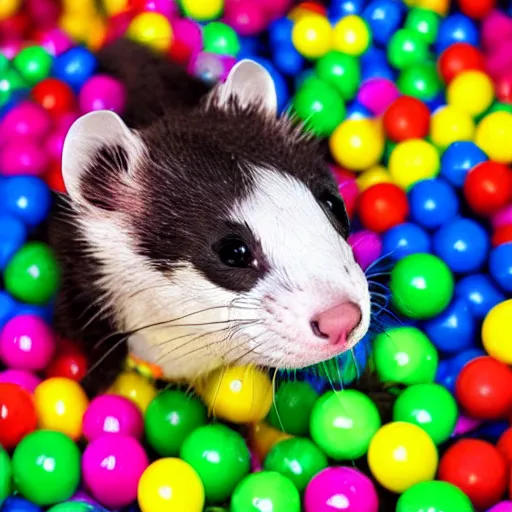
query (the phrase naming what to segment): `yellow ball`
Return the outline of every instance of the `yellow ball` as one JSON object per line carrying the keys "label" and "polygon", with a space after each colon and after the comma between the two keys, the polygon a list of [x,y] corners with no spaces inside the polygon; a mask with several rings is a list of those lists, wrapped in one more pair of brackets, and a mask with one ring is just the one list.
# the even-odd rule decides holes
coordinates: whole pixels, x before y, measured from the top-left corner
{"label": "yellow ball", "polygon": [[371,42],[371,33],[367,24],[362,18],[356,15],[348,15],[343,18],[335,25],[333,33],[333,48],[341,52],[354,56],[358,56],[364,53],[367,49]]}
{"label": "yellow ball", "polygon": [[128,9],[129,5],[129,0],[102,0],[102,4],[108,16],[114,16]]}
{"label": "yellow ball", "polygon": [[512,113],[503,111],[497,111],[488,115],[481,120],[476,130],[475,143],[493,160],[501,163],[512,164]]}
{"label": "yellow ball", "polygon": [[386,168],[380,165],[376,165],[360,174],[356,180],[360,193],[374,185],[381,183],[393,183],[393,180]]}
{"label": "yellow ball", "polygon": [[378,430],[370,442],[368,453],[368,461],[371,472],[378,482],[387,489],[396,493],[402,493],[412,486],[420,482],[433,480],[436,473],[438,461],[438,455],[436,447],[430,436],[421,428],[414,424],[403,422],[393,422],[385,425]]}
{"label": "yellow ball", "polygon": [[273,394],[272,384],[267,374],[254,367],[235,366],[216,370],[207,376],[199,392],[213,415],[217,417],[237,424],[254,423],[262,420],[268,413],[272,404]]}
{"label": "yellow ball", "polygon": [[436,177],[440,169],[440,159],[438,151],[433,145],[426,141],[421,139],[410,139],[398,144],[391,153],[388,166],[390,174],[396,184],[406,190],[419,181]]}
{"label": "yellow ball", "polygon": [[493,83],[487,74],[480,71],[469,70],[461,73],[454,78],[448,86],[446,95],[448,104],[468,113],[473,116],[477,116],[485,112],[492,104],[494,97],[494,88]]}
{"label": "yellow ball", "polygon": [[274,445],[283,440],[291,438],[292,436],[273,427],[264,422],[251,425],[248,435],[248,444],[259,460],[263,461]]}
{"label": "yellow ball", "polygon": [[384,149],[384,139],[382,131],[377,123],[369,119],[347,119],[341,123],[332,134],[329,140],[330,149],[336,161],[342,166],[350,170],[359,171],[367,169],[377,164],[382,156]]}
{"label": "yellow ball", "polygon": [[133,40],[160,51],[167,51],[172,43],[173,37],[173,32],[170,24],[166,17],[159,13],[155,12],[143,12],[135,17],[131,22],[128,28],[127,33],[128,37]]}
{"label": "yellow ball", "polygon": [[186,16],[197,21],[209,21],[220,17],[224,6],[224,0],[181,0],[180,5]]}
{"label": "yellow ball", "polygon": [[70,379],[61,377],[54,377],[43,381],[36,388],[34,392],[34,401],[38,419],[39,428],[58,431],[67,435],[75,441],[81,437],[82,431],[82,418],[88,406],[88,400],[86,395],[81,386],[76,382]]}
{"label": "yellow ball", "polygon": [[162,458],[152,463],[144,472],[139,480],[137,498],[141,512],[202,512],[204,504],[204,487],[196,471],[185,461],[175,458]]}
{"label": "yellow ball", "polygon": [[131,400],[138,405],[142,412],[144,413],[149,404],[157,394],[156,390],[152,384],[147,379],[135,372],[124,372],[118,376],[116,380],[110,389],[109,393],[123,396]]}
{"label": "yellow ball", "polygon": [[21,0],[0,0],[0,21],[8,18],[14,15],[19,9],[21,5]]}
{"label": "yellow ball", "polygon": [[424,9],[432,11],[442,16],[446,15],[450,7],[450,0],[404,0],[406,4],[410,7],[415,7]]}
{"label": "yellow ball", "polygon": [[301,17],[294,25],[292,31],[292,42],[298,52],[307,58],[313,59],[317,59],[326,54],[331,49],[332,43],[332,28],[327,18],[314,14]]}
{"label": "yellow ball", "polygon": [[471,115],[453,106],[446,106],[435,111],[431,118],[430,134],[432,142],[439,148],[443,150],[454,142],[461,141],[469,141],[473,140],[475,129],[475,124]]}
{"label": "yellow ball", "polygon": [[79,13],[70,13],[62,16],[59,21],[60,28],[70,36],[74,41],[82,43],[86,42],[93,28],[96,19],[92,16],[85,16]]}
{"label": "yellow ball", "polygon": [[484,347],[488,354],[494,358],[508,365],[512,365],[512,298],[498,304],[491,309],[484,320],[482,328],[482,339]]}

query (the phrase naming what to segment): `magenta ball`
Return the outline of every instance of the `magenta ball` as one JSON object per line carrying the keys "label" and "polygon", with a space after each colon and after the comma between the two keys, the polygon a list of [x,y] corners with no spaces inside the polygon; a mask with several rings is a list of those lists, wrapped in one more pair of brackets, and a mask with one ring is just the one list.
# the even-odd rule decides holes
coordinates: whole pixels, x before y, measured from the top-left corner
{"label": "magenta ball", "polygon": [[496,80],[496,79],[507,76],[512,68],[512,38],[509,40],[504,42],[487,55],[486,64],[486,70],[491,77]]}
{"label": "magenta ball", "polygon": [[269,21],[273,21],[278,18],[285,16],[293,3],[293,0],[259,0],[258,3],[259,8],[264,12]]}
{"label": "magenta ball", "polygon": [[13,369],[8,369],[0,372],[0,382],[6,382],[16,384],[23,388],[27,391],[32,394],[37,386],[41,383],[41,379],[34,374],[30,372],[25,370]]}
{"label": "magenta ball", "polygon": [[88,80],[81,89],[79,96],[79,101],[80,109],[83,114],[93,111],[100,110],[111,110],[119,114],[123,113],[126,101],[126,93],[123,84],[117,80],[107,75],[96,75]]}
{"label": "magenta ball", "polygon": [[19,315],[10,320],[4,327],[0,336],[0,359],[10,368],[32,371],[39,371],[45,369],[52,359],[55,349],[55,341],[52,331],[42,319],[34,315]]}
{"label": "magenta ball", "polygon": [[240,36],[248,36],[255,35],[263,31],[266,27],[268,23],[267,16],[258,4],[252,0],[241,0],[234,2],[230,2],[226,7],[223,21],[234,29]]}
{"label": "magenta ball", "polygon": [[145,0],[142,5],[140,11],[150,11],[159,13],[163,15],[169,19],[176,17],[179,13],[179,9],[176,3],[172,0]]}
{"label": "magenta ball", "polygon": [[492,220],[492,224],[495,229],[501,227],[508,225],[512,225],[512,205],[508,205],[499,211],[493,216]]}
{"label": "magenta ball", "polygon": [[382,250],[382,243],[379,237],[376,233],[366,230],[362,230],[350,235],[348,241],[351,246],[352,247],[355,259],[364,271],[381,256]]}
{"label": "magenta ball", "polygon": [[378,499],[376,491],[370,479],[357,470],[349,467],[330,467],[323,470],[312,479],[306,488],[304,498],[305,512],[378,512]]}
{"label": "magenta ball", "polygon": [[98,438],[88,445],[84,452],[82,459],[82,474],[85,485],[95,499],[110,509],[116,509],[127,505],[136,499],[138,482],[142,474],[149,464],[148,458],[140,443],[135,439],[128,436],[119,435],[117,436],[106,436]]}
{"label": "magenta ball", "polygon": [[23,41],[19,40],[7,40],[4,42],[0,43],[0,53],[6,57],[11,61],[23,48]]}
{"label": "magenta ball", "polygon": [[37,104],[28,101],[24,101],[9,111],[5,116],[0,123],[0,137],[4,141],[19,137],[25,137],[35,139],[39,141],[46,137],[52,125],[52,121],[50,116],[44,108]]}
{"label": "magenta ball", "polygon": [[195,21],[184,18],[173,20],[172,27],[175,41],[185,45],[187,47],[193,52],[199,52],[202,47],[202,32],[200,27]]}
{"label": "magenta ball", "polygon": [[47,27],[52,27],[56,25],[60,16],[60,8],[59,4],[53,0],[25,0],[24,7],[32,20],[37,20],[38,27],[42,28]]}
{"label": "magenta ball", "polygon": [[141,439],[143,434],[144,428],[143,418],[137,406],[131,401],[126,398],[115,395],[101,395],[92,400],[83,417],[83,433],[85,438],[90,442],[98,438],[106,435],[119,434],[136,438]]}
{"label": "magenta ball", "polygon": [[382,115],[393,102],[399,97],[400,93],[396,85],[390,80],[383,78],[374,78],[363,83],[360,88],[357,97],[358,101],[375,115],[378,116]]}
{"label": "magenta ball", "polygon": [[512,501],[508,500],[504,501],[502,501],[498,503],[486,511],[489,512],[512,512]]}
{"label": "magenta ball", "polygon": [[21,175],[42,175],[47,169],[49,162],[48,154],[41,145],[36,142],[29,139],[19,138],[12,140],[1,149],[0,154],[0,172],[4,175],[8,176]]}
{"label": "magenta ball", "polygon": [[495,9],[482,21],[481,28],[481,40],[482,44],[486,50],[490,50],[500,46],[503,42],[512,37],[512,19],[504,13],[496,9]]}
{"label": "magenta ball", "polygon": [[47,139],[46,144],[46,149],[51,159],[54,160],[60,161],[62,155],[64,143],[67,133],[69,129],[61,129],[59,128],[51,133]]}
{"label": "magenta ball", "polygon": [[52,28],[41,33],[38,38],[38,42],[47,52],[53,56],[58,56],[72,47],[73,43],[71,39],[63,30],[56,28]]}

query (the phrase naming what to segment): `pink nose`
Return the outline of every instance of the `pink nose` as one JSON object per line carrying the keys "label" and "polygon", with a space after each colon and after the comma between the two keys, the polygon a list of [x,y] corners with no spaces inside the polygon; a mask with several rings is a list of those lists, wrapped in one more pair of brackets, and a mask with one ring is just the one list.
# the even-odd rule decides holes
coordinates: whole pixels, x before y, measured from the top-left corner
{"label": "pink nose", "polygon": [[345,344],[349,336],[359,324],[361,321],[361,311],[358,305],[351,302],[344,302],[318,314],[311,323],[313,331],[317,336],[324,338],[328,338],[330,345]]}

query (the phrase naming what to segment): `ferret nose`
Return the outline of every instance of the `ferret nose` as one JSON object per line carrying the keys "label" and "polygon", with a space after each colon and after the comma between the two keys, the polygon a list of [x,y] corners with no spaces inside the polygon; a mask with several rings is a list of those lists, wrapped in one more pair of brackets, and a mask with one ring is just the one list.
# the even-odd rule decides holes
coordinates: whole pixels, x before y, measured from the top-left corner
{"label": "ferret nose", "polygon": [[352,302],[344,302],[316,315],[311,322],[311,326],[313,331],[316,336],[329,340],[329,344],[335,345],[340,344],[345,344],[350,335],[357,327],[360,324],[362,316],[360,307]]}

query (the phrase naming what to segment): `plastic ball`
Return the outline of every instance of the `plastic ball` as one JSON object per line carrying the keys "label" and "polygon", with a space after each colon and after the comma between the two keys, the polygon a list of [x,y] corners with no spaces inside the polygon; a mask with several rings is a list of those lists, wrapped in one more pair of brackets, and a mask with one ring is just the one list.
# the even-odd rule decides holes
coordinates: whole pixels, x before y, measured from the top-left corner
{"label": "plastic ball", "polygon": [[438,457],[436,446],[428,434],[421,428],[413,424],[402,422],[392,422],[380,428],[371,441],[368,453],[368,464],[373,475],[382,486],[395,493],[401,493],[418,483],[431,480],[434,478],[437,469]]}
{"label": "plastic ball", "polygon": [[54,60],[53,69],[53,77],[66,83],[75,90],[80,89],[83,85],[95,72],[98,64],[96,57],[90,51],[85,48],[80,46],[76,46],[61,54]]}
{"label": "plastic ball", "polygon": [[11,101],[16,101],[16,98],[20,96],[25,88],[28,88],[26,83],[17,71],[11,68],[7,68],[3,73],[2,80],[2,88],[0,91],[0,108],[6,105]]}
{"label": "plastic ball", "polygon": [[496,445],[497,450],[504,456],[509,465],[512,461],[512,427],[507,428],[500,437]]}
{"label": "plastic ball", "polygon": [[316,75],[322,80],[336,88],[344,100],[350,100],[354,98],[357,92],[360,82],[360,67],[358,61],[355,57],[336,51],[329,51],[317,61],[315,68]]}
{"label": "plastic ball", "polygon": [[512,324],[512,298],[496,305],[490,310],[486,316],[482,326],[482,342],[487,353],[494,358],[508,365],[512,365],[512,342],[509,335]]}
{"label": "plastic ball", "polygon": [[467,17],[460,13],[456,13],[446,17],[441,21],[437,41],[437,48],[439,53],[442,52],[453,44],[460,42],[465,42],[477,47],[479,37],[478,30],[475,23]]}
{"label": "plastic ball", "polygon": [[270,426],[264,422],[260,422],[255,424],[250,425],[247,439],[251,450],[254,455],[260,461],[264,460],[273,446],[283,440],[291,438],[290,435]]}
{"label": "plastic ball", "polygon": [[38,430],[24,437],[15,449],[12,459],[13,478],[16,486],[21,495],[38,505],[46,506],[69,499],[75,493],[80,481],[80,451],[73,441],[63,433],[47,430]]}
{"label": "plastic ball", "polygon": [[186,462],[175,458],[164,458],[151,463],[139,479],[137,500],[141,512],[163,512],[171,510],[181,510],[189,512],[202,512],[204,503],[204,487],[199,477],[193,468]]}
{"label": "plastic ball", "polygon": [[408,14],[405,22],[404,27],[416,33],[429,45],[434,43],[437,37],[440,22],[440,18],[434,10],[419,7],[411,9]]}
{"label": "plastic ball", "polygon": [[451,144],[444,152],[441,158],[441,176],[456,187],[462,187],[469,171],[474,167],[483,162],[487,161],[487,155],[476,145],[472,142],[466,141],[459,141]]}
{"label": "plastic ball", "polygon": [[18,495],[12,495],[7,498],[3,504],[2,508],[2,512],[42,512],[41,508],[33,503],[25,499]]}
{"label": "plastic ball", "polygon": [[268,19],[265,14],[259,6],[250,0],[238,0],[235,2],[229,3],[226,7],[224,14],[223,19],[228,25],[235,29],[238,35],[243,36],[253,36],[262,32],[268,24]]}
{"label": "plastic ball", "polygon": [[204,486],[206,501],[210,503],[223,503],[228,499],[240,481],[250,472],[250,454],[242,436],[224,425],[218,424],[202,426],[194,430],[185,440],[180,451],[180,458],[189,464],[198,474]]}
{"label": "plastic ball", "polygon": [[460,0],[459,5],[462,13],[476,20],[480,20],[486,17],[492,10],[496,4],[496,0]]}
{"label": "plastic ball", "polygon": [[236,56],[240,50],[240,44],[236,32],[229,26],[224,23],[218,22],[211,22],[204,27],[203,34],[204,51],[217,54]]}
{"label": "plastic ball", "polygon": [[109,391],[111,394],[120,395],[133,401],[140,409],[144,413],[150,403],[156,395],[156,390],[150,382],[140,374],[133,372],[126,372],[119,375]]}
{"label": "plastic ball", "polygon": [[378,512],[378,497],[374,486],[371,480],[355,468],[349,467],[329,467],[318,473],[308,484],[304,497],[305,512],[336,512],[341,508],[347,512]]}
{"label": "plastic ball", "polygon": [[456,396],[460,404],[469,415],[478,419],[496,419],[506,417],[512,405],[512,371],[504,364],[490,357],[479,357],[466,364],[459,374],[456,384]]}
{"label": "plastic ball", "polygon": [[13,61],[14,66],[25,80],[30,84],[35,84],[46,78],[50,72],[53,60],[51,55],[43,48],[38,46],[30,46],[20,51]]}
{"label": "plastic ball", "polygon": [[1,507],[5,499],[11,494],[12,478],[11,462],[7,452],[0,447],[0,505]]}
{"label": "plastic ball", "polygon": [[0,123],[0,131],[3,141],[7,141],[19,137],[28,137],[32,139],[40,141],[46,137],[52,125],[52,121],[49,115],[41,106],[29,101],[25,101],[20,103],[6,113]]}
{"label": "plastic ball", "polygon": [[390,287],[392,294],[393,303],[399,312],[411,318],[420,319],[432,318],[442,312],[450,302],[453,294],[454,280],[449,268],[441,259],[429,254],[412,254],[399,261],[393,269],[391,273]]}
{"label": "plastic ball", "polygon": [[314,15],[305,16],[296,22],[292,30],[292,41],[298,52],[306,58],[315,59],[319,58],[327,53],[332,48],[332,29],[328,20],[322,16]]}
{"label": "plastic ball", "polygon": [[24,223],[18,218],[12,215],[0,214],[0,270],[4,270],[13,256],[23,245],[26,241],[28,236],[28,231]]}
{"label": "plastic ball", "polygon": [[507,243],[494,248],[491,252],[489,263],[489,271],[495,282],[506,292],[512,292],[512,243]]}
{"label": "plastic ball", "polygon": [[438,361],[438,356],[435,348],[425,334],[415,327],[397,327],[377,335],[374,341],[373,355],[375,368],[380,380],[385,383],[409,385],[427,383],[431,382],[435,379]]}
{"label": "plastic ball", "polygon": [[14,15],[20,9],[21,5],[21,0],[5,0],[0,7],[0,20],[5,20],[9,18]]}
{"label": "plastic ball", "polygon": [[462,141],[472,141],[475,130],[475,125],[470,114],[456,107],[451,106],[447,106],[436,110],[432,116],[431,123],[431,139],[434,144],[442,150],[446,149],[450,145],[455,142]]}
{"label": "plastic ball", "polygon": [[28,175],[38,176],[43,174],[47,169],[49,161],[48,156],[40,145],[34,140],[18,138],[6,145],[0,153],[0,166],[5,176]]}
{"label": "plastic ball", "polygon": [[485,67],[484,57],[480,50],[471,44],[463,42],[458,42],[448,47],[440,56],[438,63],[438,69],[445,83],[449,83],[459,74],[469,70],[484,71]]}
{"label": "plastic ball", "polygon": [[419,63],[409,66],[401,71],[397,84],[402,94],[420,99],[424,101],[432,100],[440,93],[442,86],[440,79],[437,73],[435,64],[432,62],[428,62]]}
{"label": "plastic ball", "polygon": [[[400,3],[390,0],[372,0],[366,7],[363,12],[363,16],[370,28],[375,42],[383,45],[387,44],[389,40],[399,27],[403,17],[405,10],[404,6]],[[346,13],[349,14],[359,14],[357,13]]]}
{"label": "plastic ball", "polygon": [[150,47],[155,50],[161,51],[165,51],[170,48],[173,38],[172,28],[167,18],[162,14],[155,12],[144,12],[135,16],[128,27],[127,36],[131,39],[142,44]]}
{"label": "plastic ball", "polygon": [[180,5],[186,17],[192,18],[197,21],[208,21],[217,18],[221,13],[224,4],[224,0],[180,0]]}
{"label": "plastic ball", "polygon": [[143,473],[150,463],[143,448],[137,440],[132,437],[119,434],[119,435],[97,438],[88,445],[83,454],[82,463],[82,471],[84,483],[94,497],[101,503],[111,509],[116,509],[130,504],[137,496],[137,487]]}
{"label": "plastic ball", "polygon": [[389,42],[387,50],[388,59],[391,65],[398,69],[403,69],[417,63],[425,61],[428,56],[428,45],[420,34],[410,29],[404,28],[394,33]]}
{"label": "plastic ball", "polygon": [[494,98],[494,87],[492,82],[488,75],[480,71],[468,70],[461,73],[454,77],[447,88],[447,98],[448,104],[456,108],[473,116],[479,115],[486,111],[490,106]]}
{"label": "plastic ball", "polygon": [[36,429],[37,423],[37,419],[34,404],[30,393],[17,384],[7,382],[0,382],[0,449],[11,450],[28,434]]}
{"label": "plastic ball", "polygon": [[56,377],[64,377],[79,382],[87,375],[87,360],[85,356],[77,350],[71,351],[65,351],[64,353],[59,350],[58,354],[46,369],[45,374],[47,378]]}
{"label": "plastic ball", "polygon": [[426,253],[430,251],[431,243],[429,236],[421,227],[413,223],[404,223],[396,226],[387,231],[383,236],[383,242],[382,253],[389,256],[394,260],[397,261],[411,254],[422,253]]}
{"label": "plastic ball", "polygon": [[373,115],[378,116],[382,115],[394,101],[398,98],[400,94],[394,82],[393,81],[383,77],[375,77],[364,82],[360,87],[357,96],[357,101],[369,110]]}
{"label": "plastic ball", "polygon": [[508,164],[512,163],[512,149],[509,144],[510,139],[512,135],[512,113],[504,111],[498,111],[489,114],[481,120],[477,127],[475,138],[475,143],[493,160],[500,163]]}
{"label": "plastic ball", "polygon": [[119,114],[123,113],[126,101],[126,93],[123,84],[119,81],[107,75],[95,75],[86,82],[80,90],[79,99],[80,110],[83,114],[97,110],[111,110]]}
{"label": "plastic ball", "polygon": [[238,484],[232,496],[230,512],[259,512],[263,506],[274,512],[299,512],[301,507],[300,502],[300,495],[296,488],[290,480],[279,473],[272,471],[261,471],[261,472],[250,474]]}
{"label": "plastic ball", "polygon": [[387,170],[387,169],[380,165],[376,165],[360,174],[356,179],[357,185],[360,193],[374,185],[380,183],[392,183],[392,179]]}
{"label": "plastic ball", "polygon": [[37,387],[34,393],[34,399],[40,428],[53,430],[64,433],[72,439],[77,440],[81,437],[82,431],[82,418],[88,406],[88,400],[86,394],[78,383],[69,379],[61,378],[52,378],[44,381]]}
{"label": "plastic ball", "polygon": [[318,399],[312,411],[310,428],[312,440],[331,458],[338,460],[353,460],[365,455],[372,437],[381,425],[381,421],[378,410],[373,402],[361,392],[354,390],[345,390],[338,392],[328,392]]}
{"label": "plastic ball", "polygon": [[73,89],[64,81],[53,78],[48,78],[38,83],[31,92],[32,99],[40,105],[55,118],[68,112],[74,110],[76,101]]}
{"label": "plastic ball", "polygon": [[384,142],[383,135],[379,127],[375,121],[368,119],[349,119],[344,121],[338,126],[329,139],[329,144],[332,154],[336,161],[340,165],[348,169],[358,171],[364,170],[377,164],[383,154],[384,148]]}
{"label": "plastic ball", "polygon": [[41,380],[39,377],[32,373],[24,370],[8,369],[0,372],[0,383],[4,382],[11,383],[15,384],[19,386],[32,395],[37,386],[40,384]]}
{"label": "plastic ball", "polygon": [[372,37],[369,27],[364,19],[356,15],[348,15],[337,22],[333,30],[332,43],[334,49],[346,54],[354,56],[359,56],[365,52],[371,43]]}
{"label": "plastic ball", "polygon": [[445,452],[439,464],[439,479],[450,483],[456,486],[466,494],[476,508],[484,510],[498,502],[504,493],[507,485],[507,467],[505,459],[497,449],[489,443],[478,439],[463,439],[458,441]]}
{"label": "plastic ball", "polygon": [[401,142],[408,139],[421,138],[425,137],[429,134],[430,116],[430,112],[423,102],[415,98],[403,96],[394,101],[384,114],[383,120],[385,132],[390,139],[395,142]]}
{"label": "plastic ball", "polygon": [[483,319],[493,307],[505,299],[504,295],[497,289],[487,275],[477,274],[464,277],[458,282],[455,290],[456,296],[463,298],[469,305],[472,313],[476,318]]}
{"label": "plastic ball", "polygon": [[382,251],[382,242],[377,234],[367,230],[363,230],[351,234],[347,240],[352,249],[356,261],[361,267],[364,270],[368,269],[381,255]]}

